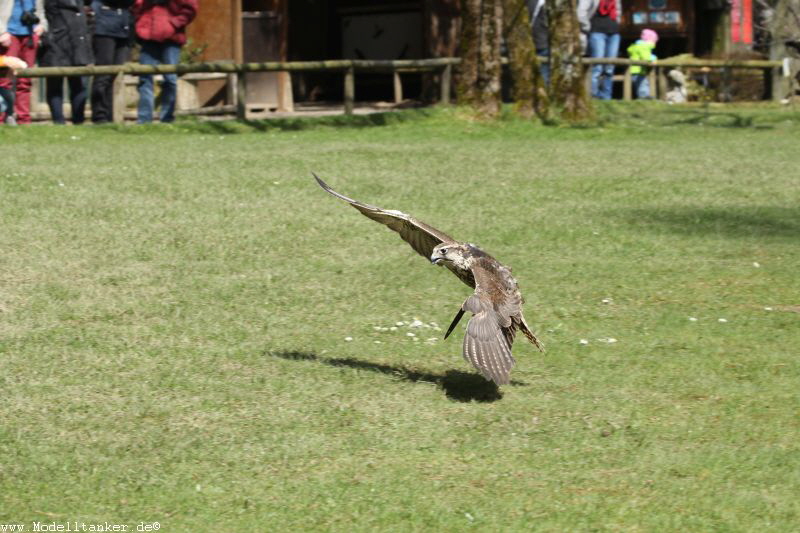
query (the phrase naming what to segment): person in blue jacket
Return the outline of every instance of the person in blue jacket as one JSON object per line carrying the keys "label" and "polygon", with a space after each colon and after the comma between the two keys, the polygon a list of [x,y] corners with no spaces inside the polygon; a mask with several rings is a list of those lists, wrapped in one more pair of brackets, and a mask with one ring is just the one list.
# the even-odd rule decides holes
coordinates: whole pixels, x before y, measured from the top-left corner
{"label": "person in blue jacket", "polygon": [[[124,63],[130,58],[133,30],[133,16],[130,9],[135,0],[93,0],[92,9],[94,13],[95,27],[93,41],[93,47],[96,65],[115,65]],[[99,75],[94,77],[91,96],[92,118],[92,123],[103,123],[111,121],[113,117],[113,75]]]}

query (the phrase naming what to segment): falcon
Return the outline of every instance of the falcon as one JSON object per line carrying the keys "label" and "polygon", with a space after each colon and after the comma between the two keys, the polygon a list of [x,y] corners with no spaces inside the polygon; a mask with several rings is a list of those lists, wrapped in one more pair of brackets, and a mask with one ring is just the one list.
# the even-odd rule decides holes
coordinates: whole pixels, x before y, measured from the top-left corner
{"label": "falcon", "polygon": [[400,211],[383,209],[354,200],[335,191],[316,175],[312,173],[319,185],[330,194],[348,203],[367,217],[386,226],[397,233],[418,253],[436,265],[441,265],[447,268],[475,292],[464,301],[444,336],[444,340],[450,335],[466,311],[473,313],[467,325],[463,346],[463,357],[473,365],[484,378],[499,385],[510,383],[510,372],[515,362],[511,350],[516,331],[520,330],[530,342],[543,352],[542,345],[526,323],[522,312],[523,298],[510,269],[473,244],[456,241],[446,234]]}

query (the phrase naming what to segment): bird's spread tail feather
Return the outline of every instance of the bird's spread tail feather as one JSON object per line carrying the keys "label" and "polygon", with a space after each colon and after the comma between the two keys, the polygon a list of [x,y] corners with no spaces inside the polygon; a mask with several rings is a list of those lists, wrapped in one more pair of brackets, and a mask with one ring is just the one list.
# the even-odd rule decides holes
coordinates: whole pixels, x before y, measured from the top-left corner
{"label": "bird's spread tail feather", "polygon": [[524,319],[524,317],[520,317],[520,329],[529,341],[538,348],[541,352],[545,352],[544,346],[530,329]]}

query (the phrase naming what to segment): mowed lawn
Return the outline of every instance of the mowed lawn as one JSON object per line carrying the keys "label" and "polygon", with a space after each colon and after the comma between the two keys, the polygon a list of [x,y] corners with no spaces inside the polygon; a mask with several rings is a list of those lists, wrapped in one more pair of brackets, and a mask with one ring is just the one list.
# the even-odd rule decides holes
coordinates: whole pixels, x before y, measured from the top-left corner
{"label": "mowed lawn", "polygon": [[[347,121],[194,124],[129,128],[37,126],[0,130],[4,161],[0,174],[0,523],[56,523],[158,524],[162,531],[563,531],[787,532],[800,530],[800,114],[775,108],[672,108],[634,104],[605,109],[606,125],[579,129],[542,126],[513,120],[480,124],[459,111],[414,112]],[[526,300],[525,315],[546,346],[544,355],[518,337],[513,384],[497,389],[472,372],[460,355],[463,324],[447,342],[440,337],[470,290],[443,268],[432,266],[395,235],[319,189],[310,172],[357,200],[407,212],[459,239],[476,243],[513,269]]]}

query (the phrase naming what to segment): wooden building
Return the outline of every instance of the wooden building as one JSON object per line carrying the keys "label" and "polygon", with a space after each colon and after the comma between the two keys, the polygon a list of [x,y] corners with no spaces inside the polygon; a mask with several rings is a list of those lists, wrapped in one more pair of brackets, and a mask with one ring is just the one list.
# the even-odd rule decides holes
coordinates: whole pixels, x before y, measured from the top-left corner
{"label": "wooden building", "polygon": [[[459,0],[202,0],[198,17],[189,28],[190,46],[203,50],[199,59],[245,61],[292,60],[296,61],[351,58],[376,59],[410,59],[458,55]],[[636,39],[644,28],[655,29],[661,37],[657,50],[659,58],[688,52],[700,56],[724,56],[740,48],[748,48],[753,42],[753,0],[623,0],[622,55],[628,43]],[[290,81],[287,73],[248,73],[248,102],[250,106],[271,109],[288,108],[293,100],[339,100],[342,96],[342,84],[339,74],[311,73],[294,73]],[[364,100],[390,99],[393,90],[390,77],[379,75],[359,75],[356,84],[357,98]],[[200,89],[201,104],[212,105],[225,99],[224,79],[205,82]],[[425,80],[419,75],[404,78],[406,94],[414,96],[425,92]]]}
{"label": "wooden building", "polygon": [[[203,0],[197,18],[188,28],[189,46],[202,51],[197,58],[204,61],[220,60],[247,61],[288,60],[296,61],[352,58],[381,59],[409,59],[452,56],[457,53],[459,15],[458,0]],[[303,100],[336,100],[341,98],[342,85],[337,74],[311,73],[295,73],[288,84],[288,74],[248,74],[248,102],[251,107],[286,108],[293,96],[285,94],[293,87],[294,97]],[[384,76],[363,75],[357,79],[358,98],[367,99],[389,99],[392,93],[392,80]],[[223,80],[199,82],[199,98],[202,105],[214,105],[225,100],[226,92]],[[410,76],[408,91],[412,95],[422,90],[422,76]]]}
{"label": "wooden building", "polygon": [[643,28],[649,28],[657,31],[660,37],[658,45],[659,56],[663,57],[685,53],[690,53],[696,56],[724,57],[732,53],[748,51],[754,43],[753,19],[754,5],[753,0],[623,0],[622,36],[628,40],[635,40]]}
{"label": "wooden building", "polygon": [[[197,18],[188,28],[189,49],[198,51],[198,60],[211,61],[227,60],[237,62],[284,61],[288,59],[288,0],[202,0]],[[291,109],[291,86],[288,73],[247,73],[248,106],[257,109]],[[213,105],[223,102],[230,92],[225,79],[203,81],[198,83],[198,98],[203,105]]]}
{"label": "wooden building", "polygon": [[695,11],[695,0],[628,0],[623,2],[622,31],[623,38],[629,41],[637,39],[643,29],[648,28],[654,30],[659,34],[658,55],[663,56],[686,52],[694,49],[696,38],[694,33]]}

